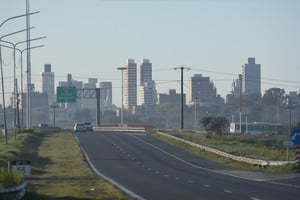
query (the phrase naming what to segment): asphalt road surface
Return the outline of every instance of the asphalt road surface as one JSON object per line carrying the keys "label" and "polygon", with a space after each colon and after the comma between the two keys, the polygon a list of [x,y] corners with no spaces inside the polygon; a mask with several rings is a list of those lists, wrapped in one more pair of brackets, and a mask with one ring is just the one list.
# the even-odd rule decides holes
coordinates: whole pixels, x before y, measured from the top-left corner
{"label": "asphalt road surface", "polygon": [[134,199],[161,200],[227,200],[287,200],[300,199],[300,177],[293,175],[271,175],[242,171],[232,170],[198,157],[162,142],[144,133],[114,132],[91,132],[76,135],[89,160],[96,171],[106,178],[131,195]]}

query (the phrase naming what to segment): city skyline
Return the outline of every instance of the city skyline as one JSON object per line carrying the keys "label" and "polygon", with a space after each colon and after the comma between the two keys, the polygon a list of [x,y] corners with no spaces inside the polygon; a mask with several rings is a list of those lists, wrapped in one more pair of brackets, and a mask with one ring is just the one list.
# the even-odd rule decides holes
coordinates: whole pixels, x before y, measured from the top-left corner
{"label": "city skyline", "polygon": [[[66,0],[62,2],[57,0],[42,2],[35,0],[30,0],[31,11],[40,11],[39,14],[31,16],[31,25],[36,27],[31,31],[31,38],[47,35],[47,39],[32,42],[32,45],[45,44],[45,47],[32,50],[32,80],[36,85],[39,81],[39,75],[45,63],[50,63],[56,76],[55,81],[57,87],[59,81],[65,80],[68,73],[72,73],[75,80],[86,80],[90,77],[98,78],[99,82],[106,81],[113,81],[113,104],[121,105],[121,77],[117,67],[125,66],[125,61],[129,58],[134,58],[139,66],[143,58],[150,59],[153,64],[153,79],[156,83],[157,93],[168,93],[169,88],[180,91],[180,73],[172,68],[183,65],[192,69],[184,73],[184,94],[188,91],[188,79],[195,74],[202,74],[206,77],[210,77],[214,83],[218,93],[224,98],[231,90],[231,84],[242,71],[241,66],[246,63],[247,57],[255,57],[257,63],[261,64],[261,94],[268,88],[276,87],[283,88],[286,92],[299,90],[300,82],[297,75],[300,70],[299,62],[297,58],[300,51],[300,28],[298,24],[300,17],[300,2],[295,0],[281,1],[220,1],[194,0],[182,1],[177,0],[163,1],[111,1],[91,0],[87,2]],[[1,0],[0,21],[25,12],[25,1]],[[3,53],[3,62],[7,65],[4,69],[6,80],[6,93],[11,93],[13,89],[11,51],[2,49]],[[14,20],[1,27],[0,31],[1,35],[24,28],[24,20]],[[22,34],[5,38],[13,42],[23,41],[25,37]]]}

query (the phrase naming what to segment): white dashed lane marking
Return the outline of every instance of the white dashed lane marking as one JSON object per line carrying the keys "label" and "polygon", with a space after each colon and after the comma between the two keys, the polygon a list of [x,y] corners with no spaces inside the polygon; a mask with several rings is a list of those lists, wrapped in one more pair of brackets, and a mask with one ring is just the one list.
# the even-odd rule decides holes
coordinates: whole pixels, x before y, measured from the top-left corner
{"label": "white dashed lane marking", "polygon": [[254,197],[249,198],[252,200],[261,200],[261,199]]}

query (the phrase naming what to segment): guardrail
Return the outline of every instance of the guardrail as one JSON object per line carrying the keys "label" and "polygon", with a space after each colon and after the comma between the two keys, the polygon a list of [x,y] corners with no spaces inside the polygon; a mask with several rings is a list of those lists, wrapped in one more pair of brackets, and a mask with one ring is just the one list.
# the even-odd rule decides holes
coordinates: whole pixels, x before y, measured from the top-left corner
{"label": "guardrail", "polygon": [[237,161],[259,166],[263,167],[272,166],[277,166],[286,164],[291,163],[295,163],[294,161],[290,162],[291,161],[269,161],[257,159],[248,158],[240,156],[233,155],[225,152],[208,147],[189,141],[169,134],[163,133],[159,131],[155,131],[157,132],[155,133],[166,137],[171,138],[175,140],[180,141],[184,143],[188,144],[194,147],[199,148],[208,152],[212,153]]}

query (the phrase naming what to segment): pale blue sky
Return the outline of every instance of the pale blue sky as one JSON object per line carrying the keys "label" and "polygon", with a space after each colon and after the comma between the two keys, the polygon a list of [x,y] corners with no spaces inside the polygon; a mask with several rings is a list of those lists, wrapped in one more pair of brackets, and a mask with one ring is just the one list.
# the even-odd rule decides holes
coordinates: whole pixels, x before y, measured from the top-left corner
{"label": "pale blue sky", "polygon": [[[180,92],[180,72],[172,69],[181,65],[192,68],[184,73],[185,80],[197,73],[211,77],[219,93],[223,98],[231,89],[231,83],[241,71],[241,65],[247,62],[247,57],[255,57],[257,63],[261,64],[262,80],[262,94],[267,89],[273,87],[285,88],[286,92],[297,91],[300,87],[299,75],[300,71],[300,1],[296,0],[150,0],[30,0],[31,10],[42,12],[31,17],[31,24],[36,27],[31,32],[32,37],[48,36],[46,40],[33,42],[32,46],[42,44],[47,45],[40,49],[32,50],[32,79],[38,89],[39,74],[43,69],[44,63],[50,63],[56,75],[56,82],[66,79],[66,73],[73,73],[73,78],[86,82],[88,77],[99,78],[99,81],[113,81],[113,102],[120,105],[121,83],[120,79],[121,73],[115,69],[124,65],[127,58],[135,58],[138,64],[144,58],[150,59],[153,64],[153,78],[156,82],[158,93],[167,93],[169,88],[173,88]],[[0,21],[12,16],[25,13],[25,0],[0,0]],[[0,35],[24,28],[24,18],[12,21],[0,28]],[[21,34],[6,39],[14,42],[24,40],[26,35]],[[6,76],[11,77],[13,71],[10,65],[5,68]],[[10,57],[7,50],[4,54],[4,62],[8,63]],[[13,91],[12,79],[8,79],[8,90]],[[186,93],[188,88],[186,80],[184,89]]]}

